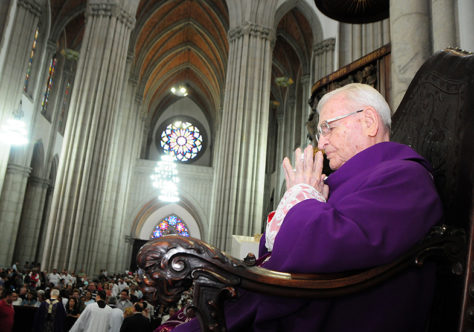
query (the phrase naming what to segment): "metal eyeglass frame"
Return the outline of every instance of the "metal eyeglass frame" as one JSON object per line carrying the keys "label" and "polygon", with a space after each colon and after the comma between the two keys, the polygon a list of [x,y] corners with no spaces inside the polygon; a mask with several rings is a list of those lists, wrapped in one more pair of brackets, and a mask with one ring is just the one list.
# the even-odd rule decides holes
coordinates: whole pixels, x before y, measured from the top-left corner
{"label": "metal eyeglass frame", "polygon": [[336,121],[361,112],[364,110],[362,109],[350,113],[333,118],[324,121],[317,127],[316,140],[317,142],[321,136],[326,136],[330,133],[332,128],[328,125],[331,123]]}

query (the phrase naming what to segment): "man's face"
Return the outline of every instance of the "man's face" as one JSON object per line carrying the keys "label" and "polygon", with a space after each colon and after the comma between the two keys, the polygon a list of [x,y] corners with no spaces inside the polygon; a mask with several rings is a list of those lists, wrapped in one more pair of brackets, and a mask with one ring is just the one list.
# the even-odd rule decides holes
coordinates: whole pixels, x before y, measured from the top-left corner
{"label": "man's face", "polygon": [[[325,151],[326,156],[329,161],[330,168],[334,170],[338,169],[347,161],[363,149],[362,147],[364,138],[360,123],[362,113],[358,113],[336,121],[329,123],[331,129],[329,134],[325,136],[321,135],[318,142],[318,148]],[[356,109],[350,106],[348,102],[339,94],[328,100],[320,112],[318,126],[324,121],[356,111]]]}
{"label": "man's face", "polygon": [[121,300],[125,300],[129,297],[128,296],[126,292],[121,292],[120,295]]}
{"label": "man's face", "polygon": [[77,300],[78,299],[80,298],[80,296],[79,292],[75,291],[74,293],[73,291],[73,298],[74,296]]}
{"label": "man's face", "polygon": [[7,295],[5,298],[5,300],[8,304],[12,304],[13,301],[17,299],[15,299],[13,298],[13,294],[9,294],[11,295]]}
{"label": "man's face", "polygon": [[13,292],[11,296],[12,297],[12,301],[16,301],[18,298],[18,294],[15,292]]}

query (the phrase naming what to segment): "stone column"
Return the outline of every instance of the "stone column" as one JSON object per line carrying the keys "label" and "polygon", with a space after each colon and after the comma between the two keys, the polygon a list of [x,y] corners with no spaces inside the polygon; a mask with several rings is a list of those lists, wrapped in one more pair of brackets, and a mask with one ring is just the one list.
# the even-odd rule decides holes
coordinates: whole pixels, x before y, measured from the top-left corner
{"label": "stone column", "polygon": [[324,76],[328,75],[334,71],[334,60],[335,42],[335,38],[329,38],[324,41],[325,64],[325,71]]}
{"label": "stone column", "polygon": [[[23,86],[35,31],[41,12],[41,6],[34,0],[18,0],[13,27],[6,50],[5,59],[0,70],[2,79],[0,81],[0,127],[12,114],[13,110],[17,109],[21,99],[23,91]],[[0,141],[0,191],[1,191],[8,162],[8,158],[10,146]]]}
{"label": "stone column", "polygon": [[429,0],[420,0],[416,1],[408,0],[390,0],[390,21],[391,43],[391,79],[392,83],[391,100],[392,113],[395,111],[402,99],[409,84],[420,67],[431,54],[431,43],[429,5]]}
{"label": "stone column", "polygon": [[284,127],[284,144],[283,142],[284,150],[284,156],[292,157],[293,152],[295,148],[295,127],[298,123],[295,123],[295,116],[296,110],[295,111],[296,100],[293,91],[287,99],[285,104]]}
{"label": "stone column", "polygon": [[30,168],[15,164],[9,163],[6,171],[4,184],[2,189],[2,193],[0,201],[0,223],[1,227],[0,238],[0,265],[4,266],[8,266],[12,263],[15,246],[15,242],[17,238],[23,201],[27,180],[31,170]]}
{"label": "stone column", "polygon": [[313,57],[312,55],[313,61],[313,81],[315,82],[322,78],[324,76],[324,72],[322,60],[323,49],[322,42],[316,44],[313,48]]}
{"label": "stone column", "polygon": [[217,141],[217,156],[213,195],[214,204],[210,222],[211,238],[214,245],[229,251],[232,234],[250,235],[260,232],[263,218],[263,196],[265,180],[265,169],[270,93],[272,57],[272,42],[275,38],[275,33],[272,29],[277,0],[228,0],[230,22],[229,37],[229,56],[227,68],[226,85],[219,139]]}
{"label": "stone column", "polygon": [[102,206],[102,217],[100,218],[99,233],[103,234],[103,238],[109,246],[98,246],[94,266],[96,271],[105,268],[109,271],[123,271],[130,262],[124,258],[125,249],[123,238],[130,233],[124,218],[125,209],[120,207],[125,207],[129,190],[129,182],[132,170],[138,157],[139,149],[137,142],[141,140],[143,127],[141,122],[140,105],[136,98],[138,78],[136,73],[129,73],[133,59],[133,54],[128,54],[125,73],[125,84],[120,104],[120,110],[115,128],[118,134],[114,136],[112,156],[108,165],[105,190],[107,198]]}
{"label": "stone column", "polygon": [[308,102],[309,98],[310,98],[312,82],[310,80],[310,74],[306,74],[301,77],[302,94],[301,99],[302,97],[302,108],[301,113],[302,113],[300,126],[301,128],[301,137],[300,141],[302,147],[306,147],[310,142],[307,137],[308,131],[307,133],[306,123],[311,112],[311,108]]}
{"label": "stone column", "polygon": [[[452,47],[458,46],[456,39],[456,29],[455,0],[431,0],[431,9],[432,13],[431,17],[433,42],[433,53],[451,46]],[[471,12],[471,19],[474,15],[474,12]]]}
{"label": "stone column", "polygon": [[284,149],[284,135],[285,131],[284,126],[284,114],[283,109],[280,105],[276,111],[276,115],[278,127],[277,136],[278,134],[277,143],[277,149],[276,166],[275,164],[276,170],[276,181],[274,201],[275,206],[280,200],[283,195],[281,191],[281,185],[284,179],[283,170],[281,164],[283,160],[285,154]]}
{"label": "stone column", "polygon": [[320,42],[313,47],[314,70],[314,82],[329,74],[333,72],[334,64],[334,60],[335,38],[330,38]]}
{"label": "stone column", "polygon": [[23,263],[27,261],[31,262],[35,260],[40,234],[40,230],[45,202],[46,194],[49,183],[49,180],[32,176],[29,178],[24,199],[19,226],[18,234],[15,245],[14,260]]}
{"label": "stone column", "polygon": [[103,210],[109,189],[107,178],[108,166],[113,156],[115,136],[123,134],[115,128],[120,107],[120,96],[122,91],[130,32],[135,22],[134,18],[138,3],[125,0],[90,0],[87,5],[86,14],[86,23],[72,96],[69,119],[67,123],[48,225],[46,241],[42,261],[43,265],[47,270],[54,267],[75,270],[83,269],[93,273],[95,259],[105,251],[107,246],[101,240],[105,235],[98,232]]}
{"label": "stone column", "polygon": [[472,32],[474,31],[474,21],[472,18],[472,13],[474,13],[474,2],[471,0],[457,0],[458,22],[459,45],[461,48],[474,53],[474,37]]}
{"label": "stone column", "polygon": [[352,62],[352,31],[351,24],[345,23],[339,23],[339,56],[338,67],[340,68]]}
{"label": "stone column", "polygon": [[362,25],[360,24],[352,24],[352,61],[354,61],[362,57]]}

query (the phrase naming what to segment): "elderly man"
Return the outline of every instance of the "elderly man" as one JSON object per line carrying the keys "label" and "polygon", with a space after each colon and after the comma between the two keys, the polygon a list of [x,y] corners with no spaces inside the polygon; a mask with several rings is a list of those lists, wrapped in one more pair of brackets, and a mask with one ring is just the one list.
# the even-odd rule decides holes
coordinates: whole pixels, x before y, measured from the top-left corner
{"label": "elderly man", "polygon": [[[360,84],[351,84],[324,95],[318,105],[318,148],[324,151],[334,172],[328,178],[323,172],[323,155],[319,151],[313,160],[312,146],[303,152],[298,148],[295,153],[295,169],[286,157],[283,163],[286,177],[287,190],[275,213],[268,223],[265,235],[262,239],[260,254],[272,253],[263,266],[278,271],[301,273],[334,273],[368,268],[393,261],[420,240],[441,217],[442,213],[440,200],[436,192],[428,163],[409,147],[389,141],[390,121],[390,109],[383,97],[372,87]],[[429,265],[419,269],[411,269],[378,286],[360,294],[325,300],[313,300],[278,298],[242,291],[239,300],[226,305],[226,320],[230,331],[386,331],[423,331],[434,288],[434,266]],[[199,330],[195,321],[178,327],[177,331]]]}

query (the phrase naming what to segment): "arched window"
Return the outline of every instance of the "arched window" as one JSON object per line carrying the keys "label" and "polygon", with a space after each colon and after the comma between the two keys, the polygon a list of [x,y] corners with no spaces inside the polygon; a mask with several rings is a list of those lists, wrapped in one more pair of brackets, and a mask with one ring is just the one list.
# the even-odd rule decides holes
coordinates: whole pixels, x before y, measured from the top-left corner
{"label": "arched window", "polygon": [[160,144],[165,153],[173,153],[178,161],[186,162],[196,158],[201,152],[203,145],[203,137],[198,127],[190,122],[186,121],[174,121],[166,126],[166,128],[162,131]]}
{"label": "arched window", "polygon": [[33,61],[37,46],[37,41],[39,33],[39,27],[37,27],[35,31],[34,38],[31,51],[30,53],[30,57],[28,63],[27,71],[25,76],[24,87],[24,91],[27,92],[28,90],[28,86],[32,71],[32,67]]}
{"label": "arched window", "polygon": [[42,110],[43,114],[46,113],[47,105],[48,105],[48,101],[52,88],[53,84],[53,80],[56,68],[57,60],[57,59],[56,55],[54,55],[50,62],[49,69],[47,84],[45,93],[44,94],[42,102]]}
{"label": "arched window", "polygon": [[159,222],[155,227],[150,237],[151,239],[160,237],[164,235],[176,234],[181,236],[190,237],[187,225],[176,215],[170,215]]}

